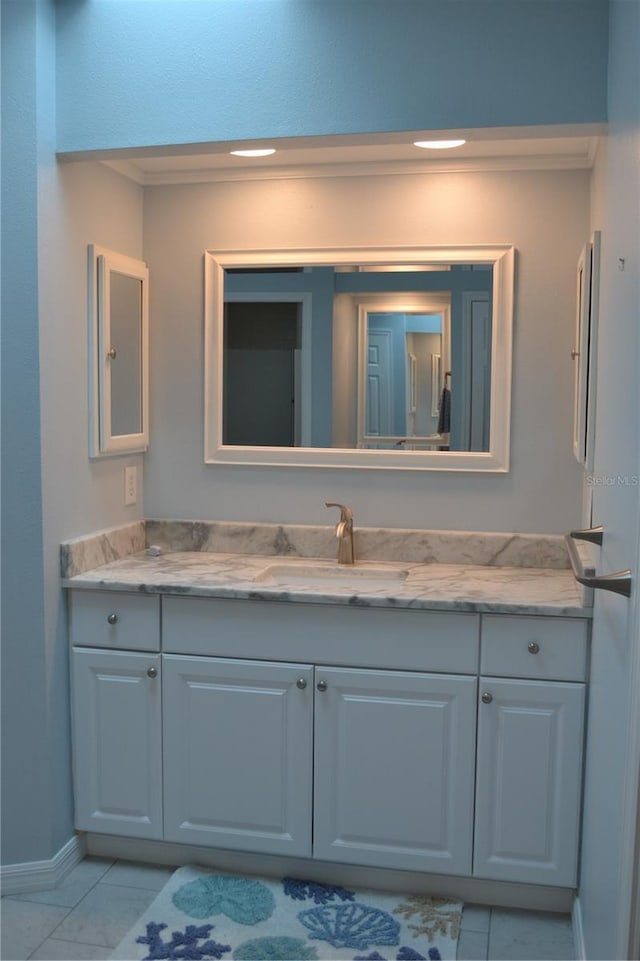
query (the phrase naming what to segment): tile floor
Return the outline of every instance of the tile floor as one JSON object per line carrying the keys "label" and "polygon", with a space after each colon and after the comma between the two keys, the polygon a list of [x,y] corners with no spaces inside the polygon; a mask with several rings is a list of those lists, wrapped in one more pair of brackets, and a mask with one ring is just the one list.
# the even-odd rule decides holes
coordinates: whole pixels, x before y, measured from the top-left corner
{"label": "tile floor", "polygon": [[[92,857],[87,857],[56,888],[41,892],[3,897],[0,906],[1,936],[0,958],[4,961],[23,961],[28,958],[43,961],[90,961],[107,958],[138,917],[143,913],[175,869]],[[571,924],[569,916],[509,909],[488,908],[478,905],[465,905],[458,951],[458,961],[506,961],[564,961],[575,958]]]}

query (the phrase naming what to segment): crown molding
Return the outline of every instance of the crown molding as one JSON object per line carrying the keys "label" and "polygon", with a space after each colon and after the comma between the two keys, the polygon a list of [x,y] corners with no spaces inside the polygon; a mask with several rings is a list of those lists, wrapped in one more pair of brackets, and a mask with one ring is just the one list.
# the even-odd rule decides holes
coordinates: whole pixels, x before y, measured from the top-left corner
{"label": "crown molding", "polygon": [[146,171],[130,160],[104,160],[100,162],[142,186],[152,186],[249,181],[376,176],[420,175],[460,173],[591,169],[597,145],[594,137],[589,143],[589,150],[568,154],[553,154],[440,159],[425,161],[392,161],[297,165],[261,168],[257,165],[245,169],[229,168],[175,169],[158,172]]}

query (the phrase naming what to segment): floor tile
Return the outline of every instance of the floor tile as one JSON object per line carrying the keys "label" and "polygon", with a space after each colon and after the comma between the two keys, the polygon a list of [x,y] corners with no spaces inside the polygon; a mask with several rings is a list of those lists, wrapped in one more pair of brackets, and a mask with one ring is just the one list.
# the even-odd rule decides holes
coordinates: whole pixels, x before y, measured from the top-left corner
{"label": "floor tile", "polygon": [[122,861],[118,861],[110,867],[101,879],[101,883],[129,886],[152,890],[158,892],[167,882],[175,871],[175,867],[158,866],[149,864],[130,863]]}
{"label": "floor tile", "polygon": [[457,957],[458,961],[486,961],[488,954],[488,931],[484,932],[469,930],[462,930],[459,938],[457,950]]}
{"label": "floor tile", "polygon": [[489,932],[491,909],[483,905],[465,904],[463,911],[461,925],[461,930],[467,930],[479,932]]}
{"label": "floor tile", "polygon": [[5,961],[24,961],[57,927],[69,912],[68,908],[58,906],[32,903],[14,899],[10,897],[4,897],[0,903],[1,925],[0,957]]}
{"label": "floor tile", "polygon": [[30,956],[31,961],[104,961],[109,957],[113,950],[111,946],[99,946],[77,942],[64,941],[59,939],[49,938],[34,952]]}
{"label": "floor tile", "polygon": [[66,878],[55,887],[43,891],[12,895],[12,897],[19,900],[63,906],[74,908],[79,902],[110,868],[114,863],[112,859],[96,858],[86,858],[72,870]]}
{"label": "floor tile", "polygon": [[568,961],[575,958],[571,921],[568,916],[544,912],[532,912],[513,909],[492,909],[489,939],[489,958],[493,961]]}
{"label": "floor tile", "polygon": [[155,891],[116,885],[98,883],[67,916],[55,931],[55,937],[62,940],[79,941],[97,945],[103,945],[115,947],[154,899],[156,895]]}

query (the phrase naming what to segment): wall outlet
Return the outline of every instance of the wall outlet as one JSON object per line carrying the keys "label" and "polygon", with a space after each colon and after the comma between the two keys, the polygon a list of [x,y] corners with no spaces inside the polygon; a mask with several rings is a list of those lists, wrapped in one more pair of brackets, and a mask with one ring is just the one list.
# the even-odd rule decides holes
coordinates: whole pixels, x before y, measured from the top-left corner
{"label": "wall outlet", "polygon": [[133,466],[125,467],[125,487],[124,502],[125,506],[135,505],[137,502],[137,467]]}

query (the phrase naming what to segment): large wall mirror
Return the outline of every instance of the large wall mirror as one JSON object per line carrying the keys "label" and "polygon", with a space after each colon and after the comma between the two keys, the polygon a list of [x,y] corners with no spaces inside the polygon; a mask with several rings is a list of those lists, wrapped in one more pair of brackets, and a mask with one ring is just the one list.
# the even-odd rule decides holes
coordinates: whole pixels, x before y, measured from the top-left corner
{"label": "large wall mirror", "polygon": [[514,274],[514,249],[508,245],[491,246],[402,248],[353,248],[205,252],[205,462],[219,464],[405,469],[508,471]]}

